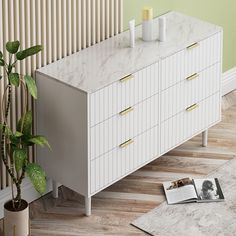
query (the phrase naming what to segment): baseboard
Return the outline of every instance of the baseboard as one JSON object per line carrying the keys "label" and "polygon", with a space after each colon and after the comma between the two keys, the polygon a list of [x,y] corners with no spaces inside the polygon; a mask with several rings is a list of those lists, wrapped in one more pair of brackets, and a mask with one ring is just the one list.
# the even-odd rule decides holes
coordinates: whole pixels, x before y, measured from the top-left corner
{"label": "baseboard", "polygon": [[[23,180],[22,187],[22,198],[29,202],[30,203],[35,200],[39,198],[40,196],[35,190],[33,186],[28,178],[27,178]],[[0,191],[0,219],[3,218],[4,212],[4,204],[11,199],[11,189],[12,188],[8,187],[3,190]],[[53,181],[49,180],[47,182],[47,189],[45,194],[51,191],[52,191],[52,182]]]}
{"label": "baseboard", "polygon": [[236,67],[233,68],[223,73],[222,84],[222,96],[223,96],[236,89]]}

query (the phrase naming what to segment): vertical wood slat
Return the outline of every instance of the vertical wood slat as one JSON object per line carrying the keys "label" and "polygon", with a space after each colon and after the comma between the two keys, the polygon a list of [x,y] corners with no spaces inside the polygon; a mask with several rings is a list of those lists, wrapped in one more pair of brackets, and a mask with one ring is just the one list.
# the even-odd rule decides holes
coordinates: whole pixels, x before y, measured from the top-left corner
{"label": "vertical wood slat", "polygon": [[[30,16],[31,22],[31,26],[30,30],[31,36],[30,46],[32,45],[36,45],[36,29],[35,31],[36,23],[36,17],[35,19],[36,11],[36,3],[35,1],[31,1],[30,11],[31,15]],[[34,68],[36,68],[36,56],[33,56],[31,59],[31,74],[34,73]]]}
{"label": "vertical wood slat", "polygon": [[[0,49],[6,56],[6,60],[9,60],[8,56],[4,47],[7,41],[14,40],[20,40],[21,44],[21,49],[37,44],[42,44],[44,48],[43,52],[24,61],[17,63],[16,68],[21,74],[30,74],[34,76],[34,70],[78,51],[101,41],[122,31],[123,11],[122,0],[29,0],[0,0]],[[14,128],[17,120],[21,117],[23,110],[24,93],[22,89],[16,89],[15,94],[12,98],[14,103],[10,112],[9,124]],[[0,163],[0,189],[3,189],[9,185],[9,179],[1,162]],[[7,82],[5,78],[0,81],[0,103],[3,92]],[[34,109],[34,105],[29,99],[29,109]],[[31,149],[30,154],[32,160],[35,158]],[[0,112],[0,123],[2,118],[1,109]],[[0,67],[0,74],[3,75],[3,71]]]}
{"label": "vertical wood slat", "polygon": [[96,0],[96,6],[95,6],[97,10],[96,13],[96,42],[100,42],[101,38],[101,4],[100,0]]}
{"label": "vertical wood slat", "polygon": [[[78,51],[81,50],[82,46],[82,14],[77,14],[77,19],[76,17],[78,25],[77,26],[77,49]],[[77,12],[81,13],[82,9],[82,7],[81,0],[77,2]]]}
{"label": "vertical wood slat", "polygon": [[96,42],[96,0],[91,0],[91,42],[93,46]]}
{"label": "vertical wood slat", "polygon": [[[9,0],[9,6],[8,10],[9,10],[8,20],[10,24],[10,25],[14,25],[14,24],[13,20],[14,22],[13,14],[14,16],[13,0]],[[14,101],[14,105],[12,106],[11,107],[11,114],[15,114],[16,113],[15,100],[16,99],[15,96],[15,90],[17,89],[13,88],[12,101]],[[14,39],[14,27],[11,27],[9,30],[9,39],[12,40]],[[16,127],[15,116],[9,121],[11,122],[11,126],[14,128]]]}
{"label": "vertical wood slat", "polygon": [[[31,46],[31,36],[30,29],[31,25],[30,10],[30,1],[32,0],[26,0],[25,3],[25,32],[26,46],[27,48]],[[27,58],[26,61],[26,72],[27,74],[31,74],[31,64],[30,62],[31,58]]]}
{"label": "vertical wood slat", "polygon": [[123,0],[119,0],[119,5],[118,3],[119,7],[119,32],[122,32],[123,30]]}
{"label": "vertical wood slat", "polygon": [[[3,36],[3,40],[4,42],[8,39],[9,35],[9,30],[7,22],[8,22],[8,4],[9,2],[8,1],[3,4],[3,15],[2,13],[3,19],[3,29],[5,32],[5,34]],[[5,168],[4,170],[4,175],[6,176],[3,176],[4,180],[4,185],[8,186],[8,180],[9,178],[8,173],[7,175]],[[9,57],[7,53],[6,57],[6,60],[9,60]],[[3,81],[5,86],[7,85],[7,81],[5,81],[7,80]],[[8,120],[9,124],[12,123],[10,119],[10,117]],[[3,53],[5,53],[6,55],[6,49],[3,49]],[[6,75],[4,72],[3,73]]]}
{"label": "vertical wood slat", "polygon": [[115,13],[115,17],[114,15],[115,20],[114,31],[115,35],[119,33],[119,0],[114,0],[115,2],[115,7],[114,5]]}
{"label": "vertical wood slat", "polygon": [[41,29],[40,29],[42,34],[41,43],[44,47],[44,49],[42,53],[41,52],[42,56],[42,66],[45,66],[47,63],[47,54],[46,54],[48,47],[46,37],[46,31],[47,33],[46,28],[46,0],[41,0]]}
{"label": "vertical wood slat", "polygon": [[62,17],[61,11],[62,13],[62,0],[56,0],[57,2],[57,23],[58,23],[56,27],[55,25],[53,26],[57,28],[57,41],[58,45],[57,50],[57,59],[61,59],[62,57],[62,19],[61,15]]}
{"label": "vertical wood slat", "polygon": [[[35,45],[37,44],[36,39],[36,17],[35,19],[37,9],[36,7],[36,3],[35,1],[31,1],[30,10],[30,17],[31,21],[30,32],[31,36],[30,47],[31,45]],[[31,59],[31,75],[34,75],[34,71],[36,67],[36,55],[33,55]],[[34,158],[34,154],[36,150],[36,147],[33,147],[29,150],[33,153],[30,153],[30,158],[33,162]],[[33,117],[36,117],[36,112],[34,108],[34,103],[32,103],[32,107],[31,109],[33,113]],[[33,123],[33,133],[36,133],[36,130],[35,123]]]}
{"label": "vertical wood slat", "polygon": [[[77,11],[77,2],[76,0],[72,0],[72,38],[73,36],[72,41],[72,53],[75,53],[77,50],[77,32],[76,34],[77,29],[77,25],[78,23],[76,15]],[[77,20],[74,20],[75,19]]]}
{"label": "vertical wood slat", "polygon": [[[36,8],[37,8],[36,12],[35,16],[36,14],[36,26],[35,24],[36,30],[36,43],[39,44],[41,43],[42,34],[41,31],[41,26],[42,22],[41,21],[42,17],[41,10],[42,12],[41,8],[41,4],[40,1],[36,1]],[[38,69],[39,68],[42,66],[42,53],[39,53],[37,56],[37,61],[36,65]]]}
{"label": "vertical wood slat", "polygon": [[100,0],[101,2],[101,40],[105,40],[105,26],[106,28],[105,21],[105,14],[106,16],[105,9],[105,0]]}
{"label": "vertical wood slat", "polygon": [[109,13],[110,23],[110,35],[111,37],[114,36],[114,24],[115,20],[114,9],[114,0],[110,0],[110,4],[109,8],[110,7],[109,11],[110,15]]}
{"label": "vertical wood slat", "polygon": [[66,2],[68,0],[63,0],[62,3],[62,38],[63,54],[62,52],[63,57],[67,56],[67,24],[66,20],[67,14],[67,10],[66,12],[67,7]]}
{"label": "vertical wood slat", "polygon": [[66,37],[67,45],[67,54],[70,55],[72,54],[72,37],[73,39],[72,34],[72,18],[71,20],[72,14],[72,0],[68,0],[66,1],[67,9],[67,16],[66,20],[67,24],[67,39]]}
{"label": "vertical wood slat", "polygon": [[51,16],[52,12],[51,9],[52,1],[46,1],[46,14],[45,12],[46,18],[47,19],[46,22],[47,22],[46,27],[46,32],[47,48],[48,46],[47,51],[47,64],[50,64],[52,61],[52,24],[51,26],[52,22]]}
{"label": "vertical wood slat", "polygon": [[87,13],[86,8],[86,0],[82,0],[81,9],[81,17],[82,15],[81,23],[82,33],[81,31],[82,35],[82,47],[83,49],[86,48],[86,17]]}
{"label": "vertical wood slat", "polygon": [[86,0],[86,21],[85,19],[86,25],[86,47],[92,46],[91,45],[91,0]]}
{"label": "vertical wood slat", "polygon": [[[31,23],[31,18],[30,14],[31,10],[30,3],[31,5],[31,0],[26,0],[25,3],[25,30],[26,46],[27,48],[31,46],[32,41],[31,40],[31,27],[32,21]],[[31,75],[32,70],[31,65],[32,58],[27,58],[26,61],[26,74]],[[33,159],[33,151],[31,146],[29,149],[29,160],[32,161]],[[28,102],[28,109],[31,110],[32,110],[32,103],[30,102]],[[30,93],[27,98],[28,101],[31,101],[31,98]],[[11,116],[12,118],[15,117],[13,114]]]}
{"label": "vertical wood slat", "polygon": [[[0,177],[0,189],[4,189],[6,187],[5,176],[5,169],[2,162],[0,162],[0,172],[1,170]],[[4,82],[2,78],[2,82],[0,84],[0,94],[2,94],[4,90]],[[4,34],[0,33],[0,48],[3,48],[3,35]],[[1,1],[0,4],[1,2],[0,7],[0,16],[3,16],[3,6]],[[0,28],[3,29],[3,17],[0,17]],[[0,105],[0,117],[2,117],[2,111],[1,102]],[[0,74],[3,75],[3,70],[1,66],[0,69]],[[1,152],[0,155],[1,157]]]}
{"label": "vertical wood slat", "polygon": [[110,37],[110,0],[106,0],[105,13],[106,11],[105,22],[106,26],[105,27],[105,31],[106,39]]}
{"label": "vertical wood slat", "polygon": [[[15,38],[20,38],[20,27],[19,10],[19,2],[18,0],[14,0],[14,16],[15,14],[14,21],[14,26]],[[16,98],[15,102],[16,108],[16,117],[20,117],[21,111],[21,105],[20,107],[21,101],[21,96],[20,89],[19,87],[16,91]],[[19,71],[20,67],[19,63],[17,63],[16,66],[16,70]],[[1,25],[0,27],[1,29]],[[1,49],[1,45],[0,47]],[[1,91],[0,93],[1,95]]]}

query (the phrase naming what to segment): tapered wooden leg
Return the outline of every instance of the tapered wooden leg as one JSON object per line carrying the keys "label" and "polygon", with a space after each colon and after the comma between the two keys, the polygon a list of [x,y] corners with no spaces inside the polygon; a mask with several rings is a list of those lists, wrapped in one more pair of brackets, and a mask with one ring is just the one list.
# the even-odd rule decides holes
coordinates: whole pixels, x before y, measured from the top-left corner
{"label": "tapered wooden leg", "polygon": [[85,212],[86,216],[90,216],[91,214],[91,197],[85,197]]}
{"label": "tapered wooden leg", "polygon": [[58,198],[58,193],[59,183],[53,180],[52,182],[53,188],[53,196],[54,198]]}
{"label": "tapered wooden leg", "polygon": [[203,147],[207,147],[208,139],[208,130],[204,130],[206,131],[202,132],[202,145]]}

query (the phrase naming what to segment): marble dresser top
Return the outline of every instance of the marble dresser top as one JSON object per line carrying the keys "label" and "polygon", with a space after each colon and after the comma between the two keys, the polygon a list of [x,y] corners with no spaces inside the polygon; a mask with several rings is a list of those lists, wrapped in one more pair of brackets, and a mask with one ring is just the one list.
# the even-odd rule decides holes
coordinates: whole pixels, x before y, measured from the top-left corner
{"label": "marble dresser top", "polygon": [[[36,72],[54,79],[88,93],[91,93],[143,68],[158,61],[163,58],[185,48],[193,43],[204,39],[222,30],[222,28],[217,26],[177,12],[172,11],[165,14],[167,22],[167,41],[162,43],[157,40],[150,42],[143,42],[141,38],[142,29],[141,25],[136,27],[136,44],[135,48],[129,48],[129,30],[118,35],[74,54],[44,67],[37,70]],[[154,18],[155,38],[157,38],[158,18]]]}

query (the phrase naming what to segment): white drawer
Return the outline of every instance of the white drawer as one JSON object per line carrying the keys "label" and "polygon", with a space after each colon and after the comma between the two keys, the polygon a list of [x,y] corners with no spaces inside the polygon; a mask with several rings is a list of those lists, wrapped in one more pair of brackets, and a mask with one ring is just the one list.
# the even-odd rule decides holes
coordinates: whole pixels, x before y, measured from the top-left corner
{"label": "white drawer", "polygon": [[127,108],[109,119],[92,127],[90,133],[90,146],[90,150],[91,160],[107,152],[129,139],[134,137],[143,132],[157,125],[159,120],[158,116],[159,102],[159,94],[157,94],[132,107]]}
{"label": "white drawer", "polygon": [[90,126],[94,126],[96,124],[105,120],[121,111],[142,101],[149,97],[153,96],[154,94],[158,93],[159,86],[158,73],[158,62],[142,70],[137,72],[130,76],[128,80],[124,79],[116,82],[95,92],[90,95]]}
{"label": "white drawer", "polygon": [[175,85],[161,92],[161,113],[160,111],[161,117],[161,122],[175,115],[183,110],[187,107],[195,103],[197,103],[212,95],[220,90],[221,76],[221,65],[222,64],[218,63],[214,65],[199,73],[194,74],[190,77]]}
{"label": "white drawer", "polygon": [[164,59],[160,63],[161,85],[161,89],[163,90],[181,81],[195,73],[199,72],[221,60],[221,45],[222,39],[221,41],[222,33],[218,33],[210,37],[197,43],[197,46],[189,49],[187,48],[175,54]]}
{"label": "white drawer", "polygon": [[220,120],[221,111],[220,104],[220,98],[221,100],[220,92],[215,94],[199,103],[195,109],[187,109],[191,111],[185,110],[177,115],[167,120],[161,124],[161,154],[165,153],[170,150],[177,146],[186,140],[196,135],[200,132],[207,129],[213,124]]}
{"label": "white drawer", "polygon": [[142,165],[150,161],[159,155],[159,126],[157,126],[152,129],[134,138],[132,143],[127,146],[122,148],[118,146],[110,152],[107,153],[91,161],[91,169],[90,188],[91,194],[101,190],[116,181],[120,179],[126,175],[132,172]]}

